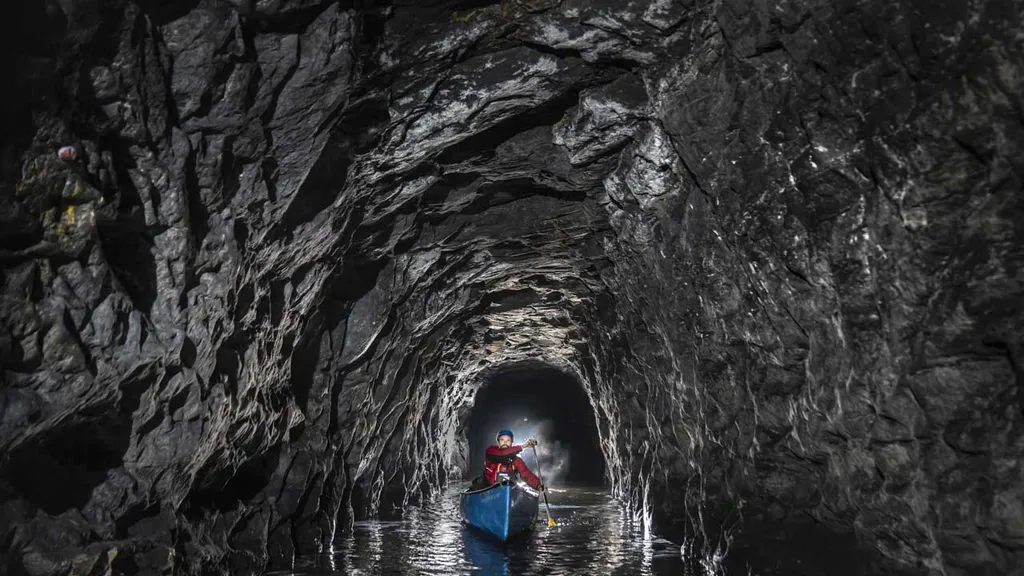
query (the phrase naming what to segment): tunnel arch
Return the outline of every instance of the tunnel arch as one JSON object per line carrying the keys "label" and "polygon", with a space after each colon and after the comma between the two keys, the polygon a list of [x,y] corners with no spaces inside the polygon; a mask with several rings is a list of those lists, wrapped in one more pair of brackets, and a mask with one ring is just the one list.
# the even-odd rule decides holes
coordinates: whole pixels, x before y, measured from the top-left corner
{"label": "tunnel arch", "polygon": [[[589,386],[576,372],[542,360],[533,359],[510,362],[493,366],[477,374],[471,392],[465,396],[465,403],[460,413],[457,435],[462,449],[462,478],[467,479],[477,476],[483,468],[483,452],[493,441],[497,430],[506,428],[514,431],[516,444],[533,437],[539,440],[537,451],[545,481],[549,483],[608,484],[609,474],[599,413],[594,406]],[[531,467],[536,463],[532,452],[523,456]]]}

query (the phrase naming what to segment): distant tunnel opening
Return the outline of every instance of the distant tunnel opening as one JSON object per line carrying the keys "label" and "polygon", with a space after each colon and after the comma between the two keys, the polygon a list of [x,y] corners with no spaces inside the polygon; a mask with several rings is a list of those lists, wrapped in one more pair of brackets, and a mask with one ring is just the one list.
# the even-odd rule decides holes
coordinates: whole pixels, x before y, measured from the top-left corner
{"label": "distant tunnel opening", "polygon": [[[509,429],[515,433],[515,444],[521,444],[529,438],[536,438],[539,444],[536,448],[544,483],[601,484],[605,483],[605,460],[601,450],[593,408],[581,383],[574,377],[554,368],[531,365],[524,367],[514,367],[491,374],[478,391],[464,429],[469,449],[469,478],[476,476],[482,472],[486,447],[494,443],[497,430]],[[536,473],[537,463],[532,449],[524,452],[525,463]]]}

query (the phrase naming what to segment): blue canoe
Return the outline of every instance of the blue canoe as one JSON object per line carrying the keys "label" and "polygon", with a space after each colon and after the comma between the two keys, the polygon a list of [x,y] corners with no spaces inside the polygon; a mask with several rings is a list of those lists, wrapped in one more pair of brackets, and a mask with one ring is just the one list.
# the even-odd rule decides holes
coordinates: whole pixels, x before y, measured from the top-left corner
{"label": "blue canoe", "polygon": [[483,489],[461,492],[460,507],[463,519],[466,523],[491,535],[504,542],[521,533],[531,530],[536,523],[538,514],[540,493],[519,482],[503,481]]}

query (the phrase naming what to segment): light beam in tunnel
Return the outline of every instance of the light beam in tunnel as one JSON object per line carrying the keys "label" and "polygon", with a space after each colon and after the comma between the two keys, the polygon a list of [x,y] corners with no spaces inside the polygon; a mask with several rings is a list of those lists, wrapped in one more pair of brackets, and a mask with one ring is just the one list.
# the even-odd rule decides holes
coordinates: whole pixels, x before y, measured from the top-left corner
{"label": "light beam in tunnel", "polygon": [[482,470],[484,449],[495,442],[497,430],[508,429],[514,433],[514,443],[520,445],[530,438],[537,439],[536,457],[533,450],[527,450],[521,455],[536,474],[538,462],[544,480],[548,485],[566,482],[583,483],[603,483],[605,478],[604,454],[601,450],[594,413],[586,392],[578,380],[551,366],[532,365],[514,365],[487,375],[473,399],[472,409],[462,427],[470,449],[468,476],[476,476]]}

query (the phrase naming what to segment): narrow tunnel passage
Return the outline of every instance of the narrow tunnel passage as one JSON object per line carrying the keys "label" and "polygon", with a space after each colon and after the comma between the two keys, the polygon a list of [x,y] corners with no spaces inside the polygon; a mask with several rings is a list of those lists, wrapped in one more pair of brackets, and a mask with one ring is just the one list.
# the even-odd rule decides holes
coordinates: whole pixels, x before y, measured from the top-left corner
{"label": "narrow tunnel passage", "polygon": [[[1024,21],[1021,0],[886,1],[873,0],[557,2],[553,0],[178,2],[5,1],[9,94],[0,167],[0,573],[39,576],[96,573],[257,576],[337,548],[338,573],[519,574],[681,574],[680,564],[698,562],[716,576],[1024,575],[1024,330]],[[463,528],[458,505],[498,428],[538,438],[555,528],[542,521],[516,551],[482,544]]]}
{"label": "narrow tunnel passage", "polygon": [[[605,464],[592,407],[583,386],[575,377],[554,368],[530,365],[504,369],[488,376],[476,395],[472,409],[462,431],[469,444],[469,478],[479,474],[483,466],[483,455],[486,447],[494,443],[496,431],[508,428],[514,432],[516,445],[530,438],[538,439],[537,453],[546,483],[603,484],[605,480]],[[530,466],[534,463],[532,454],[527,453],[524,457]]]}

